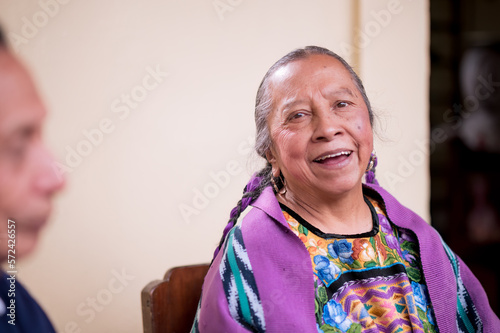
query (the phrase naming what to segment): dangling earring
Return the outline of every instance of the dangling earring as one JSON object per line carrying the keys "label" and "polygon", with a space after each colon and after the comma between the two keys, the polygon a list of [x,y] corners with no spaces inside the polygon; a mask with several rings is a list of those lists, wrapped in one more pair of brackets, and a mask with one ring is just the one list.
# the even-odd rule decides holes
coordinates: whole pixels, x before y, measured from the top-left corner
{"label": "dangling earring", "polygon": [[281,189],[278,193],[281,195],[284,195],[287,191],[286,183],[286,179],[282,178],[281,177],[280,175],[280,179],[282,183],[282,185],[283,185]]}
{"label": "dangling earring", "polygon": [[375,168],[377,165],[377,158],[375,150],[373,150],[371,154],[369,163],[365,172],[365,175],[366,183],[378,185],[378,181],[375,178]]}
{"label": "dangling earring", "polygon": [[371,154],[369,163],[367,167],[366,172],[371,171],[375,166],[376,168],[377,163],[377,159],[376,152],[374,149]]}
{"label": "dangling earring", "polygon": [[[277,177],[273,177],[275,176],[271,175],[271,182],[276,193],[283,195],[287,192],[286,183],[286,179],[283,178],[281,172],[280,175]],[[281,186],[280,188],[277,183],[279,180],[279,182]]]}
{"label": "dangling earring", "polygon": [[277,186],[273,176],[271,174],[271,182],[275,192],[278,193],[279,193],[279,190]]}

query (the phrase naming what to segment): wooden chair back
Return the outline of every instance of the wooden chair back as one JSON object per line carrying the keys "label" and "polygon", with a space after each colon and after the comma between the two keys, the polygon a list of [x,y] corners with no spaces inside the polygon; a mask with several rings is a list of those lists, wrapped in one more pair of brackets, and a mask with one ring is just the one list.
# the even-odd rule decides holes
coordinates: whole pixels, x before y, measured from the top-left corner
{"label": "wooden chair back", "polygon": [[156,280],[151,282],[144,287],[141,293],[143,322],[144,333],[186,333],[190,332],[196,312],[201,292],[202,284],[209,267],[208,263],[199,265],[182,266],[169,269],[166,273],[163,280]]}

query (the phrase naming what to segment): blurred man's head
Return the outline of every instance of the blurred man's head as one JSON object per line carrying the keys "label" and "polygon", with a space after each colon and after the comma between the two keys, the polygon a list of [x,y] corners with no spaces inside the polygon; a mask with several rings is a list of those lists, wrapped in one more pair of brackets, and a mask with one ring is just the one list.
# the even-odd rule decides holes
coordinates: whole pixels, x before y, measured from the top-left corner
{"label": "blurred man's head", "polygon": [[7,258],[7,219],[15,220],[15,240],[16,258],[25,255],[33,249],[37,242],[38,235],[48,219],[51,209],[51,200],[54,194],[62,188],[64,181],[61,175],[57,174],[53,166],[53,159],[42,142],[42,127],[46,112],[42,102],[26,69],[7,48],[4,38],[0,29],[0,262]]}

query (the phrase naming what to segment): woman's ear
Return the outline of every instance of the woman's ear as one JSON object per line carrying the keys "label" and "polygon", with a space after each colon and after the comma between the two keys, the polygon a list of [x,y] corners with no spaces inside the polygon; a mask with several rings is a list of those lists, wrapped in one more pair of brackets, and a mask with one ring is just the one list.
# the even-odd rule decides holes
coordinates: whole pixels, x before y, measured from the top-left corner
{"label": "woman's ear", "polygon": [[278,165],[277,161],[275,157],[275,153],[274,153],[272,148],[271,148],[266,151],[266,157],[267,161],[271,164],[272,168],[272,173],[273,177],[279,177],[280,173],[280,169]]}

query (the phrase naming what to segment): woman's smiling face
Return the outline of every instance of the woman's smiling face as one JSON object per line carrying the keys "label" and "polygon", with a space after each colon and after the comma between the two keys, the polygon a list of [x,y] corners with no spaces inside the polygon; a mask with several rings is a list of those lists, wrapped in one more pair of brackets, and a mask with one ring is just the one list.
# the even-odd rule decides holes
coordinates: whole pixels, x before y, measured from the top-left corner
{"label": "woman's smiling face", "polygon": [[273,167],[273,175],[277,176],[280,170],[287,182],[287,189],[297,196],[306,195],[319,195],[336,196],[345,194],[354,189],[360,189],[362,177],[367,167],[373,147],[373,136],[368,109],[348,70],[337,60],[327,55],[311,55],[304,59],[294,61],[278,69],[270,78],[269,88],[273,103],[268,119],[268,125],[272,143],[271,148],[266,154]]}

